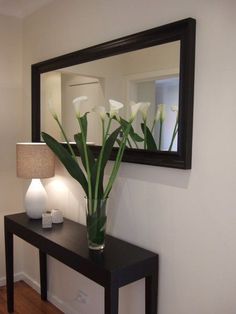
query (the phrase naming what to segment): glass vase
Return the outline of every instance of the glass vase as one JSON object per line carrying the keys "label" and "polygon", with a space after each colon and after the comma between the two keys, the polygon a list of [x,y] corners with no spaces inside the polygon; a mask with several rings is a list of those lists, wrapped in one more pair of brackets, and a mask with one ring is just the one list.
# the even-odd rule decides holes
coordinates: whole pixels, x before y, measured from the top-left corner
{"label": "glass vase", "polygon": [[105,243],[106,226],[107,220],[107,203],[108,199],[87,199],[86,197],[86,216],[87,232],[87,236],[89,249],[96,250],[103,250]]}

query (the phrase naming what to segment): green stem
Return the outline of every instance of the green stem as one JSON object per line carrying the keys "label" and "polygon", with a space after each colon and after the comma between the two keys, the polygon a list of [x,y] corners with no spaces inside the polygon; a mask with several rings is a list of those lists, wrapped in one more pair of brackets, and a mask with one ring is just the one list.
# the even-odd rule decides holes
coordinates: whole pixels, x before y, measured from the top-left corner
{"label": "green stem", "polygon": [[86,141],[86,137],[84,132],[82,122],[81,124],[81,120],[78,116],[77,119],[79,123],[81,131],[83,144],[85,158],[86,170],[87,174],[88,188],[89,199],[92,199],[92,195],[91,178],[90,166],[89,164],[87,148]]}
{"label": "green stem", "polygon": [[133,138],[132,140],[134,144],[137,149],[139,148],[137,143]]}
{"label": "green stem", "polygon": [[[103,144],[99,155],[98,161],[98,165],[96,177],[95,188],[95,192],[94,196],[95,202],[96,202],[98,195],[98,190],[100,178],[101,166],[103,153],[105,148],[105,144],[107,137],[109,133],[110,128],[112,119],[110,117],[109,120],[106,132],[103,138],[104,138]],[[96,210],[96,204],[94,204],[94,210]]]}
{"label": "green stem", "polygon": [[175,133],[175,137],[176,136],[178,132],[178,128],[177,126]]}
{"label": "green stem", "polygon": [[109,194],[115,179],[119,169],[119,165],[120,166],[124,151],[127,138],[129,134],[131,126],[131,122],[130,122],[127,127],[124,134],[121,145],[120,145],[116,158],[110,178],[108,183],[104,194],[104,198],[107,198]]}
{"label": "green stem", "polygon": [[130,149],[131,147],[132,149],[132,145],[129,139],[127,137],[127,141]]}
{"label": "green stem", "polygon": [[144,149],[147,149],[147,131],[146,118],[144,121]]}
{"label": "green stem", "polygon": [[102,145],[104,145],[105,139],[105,130],[104,119],[100,119],[102,120]]}
{"label": "green stem", "polygon": [[169,147],[169,151],[173,150],[172,149],[173,144],[177,133],[178,120],[176,118],[176,121],[172,136],[171,142]]}
{"label": "green stem", "polygon": [[154,119],[151,129],[151,132],[152,134],[157,121]]}
{"label": "green stem", "polygon": [[[131,140],[130,142],[129,138],[127,138],[127,142],[129,146],[129,148],[133,148],[132,145]],[[118,124],[119,122],[122,128],[123,134],[125,131],[124,126],[122,124],[120,120],[117,120]]]}
{"label": "green stem", "polygon": [[162,120],[160,120],[160,124],[159,139],[159,145],[158,149],[161,150],[161,146],[162,136],[162,128],[163,124]]}

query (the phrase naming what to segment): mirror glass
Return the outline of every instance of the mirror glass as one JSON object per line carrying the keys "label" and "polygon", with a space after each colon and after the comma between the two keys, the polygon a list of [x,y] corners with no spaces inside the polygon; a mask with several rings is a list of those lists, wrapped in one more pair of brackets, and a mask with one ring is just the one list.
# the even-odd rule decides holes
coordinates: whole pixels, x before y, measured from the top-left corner
{"label": "mirror glass", "polygon": [[[63,140],[57,125],[51,115],[49,108],[51,102],[57,114],[70,141],[74,142],[73,135],[78,132],[78,125],[75,116],[72,100],[79,96],[87,96],[88,100],[82,109],[84,113],[91,110],[96,106],[105,106],[109,112],[109,99],[117,100],[125,105],[120,114],[127,121],[130,115],[129,101],[140,102],[149,102],[146,125],[153,137],[155,144],[150,150],[178,152],[178,118],[179,96],[180,50],[180,40],[146,48],[71,66],[40,74],[41,124],[41,130],[50,134],[59,140]],[[88,116],[88,142],[92,145],[101,145],[101,122],[96,112],[91,112]],[[140,112],[133,125],[137,140],[130,138],[128,144],[128,148],[148,150],[144,140],[143,118]],[[114,124],[114,128],[118,126]]]}

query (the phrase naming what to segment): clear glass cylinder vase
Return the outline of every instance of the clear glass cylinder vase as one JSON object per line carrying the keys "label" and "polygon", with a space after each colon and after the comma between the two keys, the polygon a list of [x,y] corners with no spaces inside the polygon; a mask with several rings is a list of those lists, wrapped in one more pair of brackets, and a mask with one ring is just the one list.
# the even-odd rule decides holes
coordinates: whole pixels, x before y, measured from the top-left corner
{"label": "clear glass cylinder vase", "polygon": [[90,199],[86,198],[86,214],[87,236],[89,249],[96,250],[102,250],[105,246],[106,222],[107,224],[107,205],[108,199]]}

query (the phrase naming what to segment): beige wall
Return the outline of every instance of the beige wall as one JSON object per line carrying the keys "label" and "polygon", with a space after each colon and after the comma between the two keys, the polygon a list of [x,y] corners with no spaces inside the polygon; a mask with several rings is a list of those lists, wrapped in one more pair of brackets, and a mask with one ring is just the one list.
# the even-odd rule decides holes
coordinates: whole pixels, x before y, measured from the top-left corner
{"label": "beige wall", "polygon": [[[124,163],[111,195],[110,210],[112,222],[110,232],[116,236],[150,249],[160,254],[159,294],[159,314],[234,314],[236,306],[236,253],[235,249],[236,237],[236,199],[235,195],[236,177],[236,143],[235,68],[236,42],[235,1],[207,0],[203,1],[185,0],[132,0],[70,1],[58,0],[24,20],[24,108],[25,138],[30,140],[30,64],[59,55],[190,16],[197,18],[196,65],[193,151],[193,169],[188,171]],[[49,287],[51,292],[62,300],[61,306],[69,313],[88,314],[92,313],[101,314],[103,307],[103,289],[54,260],[50,260],[49,271]],[[68,217],[83,221],[84,217],[81,204],[82,194],[79,185],[70,178],[62,168],[58,167],[58,182],[51,180],[47,186],[53,206],[60,206]],[[120,293],[120,314],[144,314],[144,281],[140,281],[122,289]],[[38,271],[35,267],[35,250],[27,246],[25,253],[25,272],[38,281]],[[89,303],[84,305],[74,301],[80,289],[89,296]],[[60,195],[55,189],[62,189]]]}
{"label": "beige wall", "polygon": [[[16,177],[15,166],[15,143],[20,140],[22,124],[22,24],[21,20],[15,18],[0,16],[0,102],[0,141],[1,145],[0,154],[0,236],[0,285],[5,275],[4,250],[3,223],[3,216],[14,212],[21,211],[22,207],[22,181]],[[17,256],[16,263],[16,273],[21,269],[20,261]]]}

